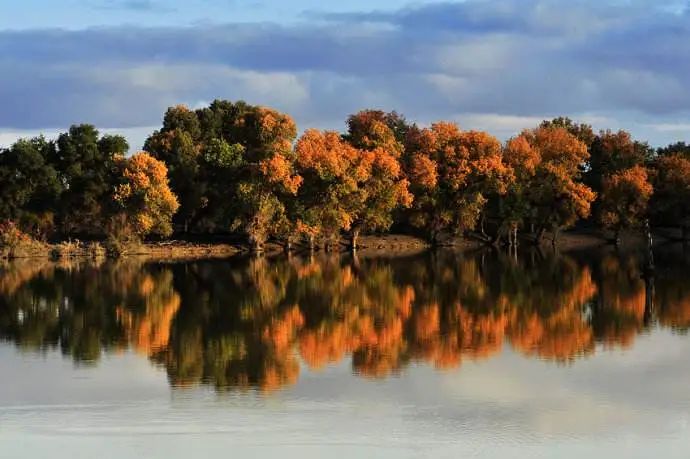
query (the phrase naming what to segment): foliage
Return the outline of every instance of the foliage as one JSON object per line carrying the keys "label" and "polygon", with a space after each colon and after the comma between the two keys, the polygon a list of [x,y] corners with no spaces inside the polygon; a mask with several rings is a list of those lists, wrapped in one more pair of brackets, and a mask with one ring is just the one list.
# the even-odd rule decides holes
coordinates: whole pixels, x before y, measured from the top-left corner
{"label": "foliage", "polygon": [[618,172],[604,179],[601,200],[601,221],[604,227],[614,230],[617,236],[622,228],[632,228],[639,227],[647,214],[648,204],[653,192],[652,184],[650,183],[647,171],[644,167],[639,165]]}
{"label": "foliage", "polygon": [[426,127],[417,126],[398,113],[367,109],[349,116],[345,134],[307,129],[296,143],[297,127],[291,116],[270,108],[250,105],[242,101],[214,100],[209,106],[193,110],[181,105],[167,109],[161,127],[146,139],[145,152],[123,160],[129,147],[123,136],[101,135],[93,125],[75,125],[52,142],[42,137],[21,140],[0,151],[0,219],[15,221],[18,229],[39,240],[74,238],[95,239],[107,236],[114,252],[150,233],[164,237],[175,231],[187,233],[242,234],[257,251],[270,239],[289,247],[303,237],[313,245],[319,238],[332,245],[346,232],[355,248],[360,233],[417,228],[435,243],[442,234],[466,234],[496,244],[507,231],[514,242],[518,231],[531,231],[538,240],[546,230],[555,234],[585,219],[611,229],[639,225],[649,203],[652,222],[690,229],[684,189],[689,147],[682,141],[655,151],[624,131],[602,130],[596,135],[590,126],[561,116],[509,139],[505,144],[484,131],[462,131],[455,123],[440,121]]}
{"label": "foliage", "polygon": [[440,232],[445,230],[457,232],[474,229],[479,218],[489,198],[493,195],[502,195],[506,193],[508,184],[512,179],[512,170],[504,163],[500,141],[485,132],[471,131],[463,132],[453,123],[439,122],[425,129],[414,128],[410,129],[405,150],[407,171],[414,197],[411,219],[412,224],[425,230],[432,241],[436,241]]}
{"label": "foliage", "polygon": [[514,214],[520,217],[526,217],[537,226],[539,235],[545,230],[551,230],[555,237],[560,229],[570,227],[579,219],[588,217],[596,194],[588,187],[579,181],[582,166],[589,156],[586,145],[563,127],[548,127],[542,126],[536,129],[524,131],[519,137],[510,141],[506,150],[507,161],[516,169],[518,187],[513,191]]}
{"label": "foliage", "polygon": [[663,156],[656,161],[656,176],[654,182],[655,193],[653,200],[653,206],[666,220],[670,221],[683,228],[684,238],[688,236],[687,232],[690,227],[690,160],[678,154]]}
{"label": "foliage", "polygon": [[117,161],[120,177],[114,191],[113,200],[119,205],[122,212],[126,217],[128,226],[138,235],[142,237],[152,234],[160,236],[169,236],[172,232],[172,217],[180,206],[176,197],[171,191],[168,185],[167,169],[164,163],[144,152],[140,152],[127,159],[120,157]]}

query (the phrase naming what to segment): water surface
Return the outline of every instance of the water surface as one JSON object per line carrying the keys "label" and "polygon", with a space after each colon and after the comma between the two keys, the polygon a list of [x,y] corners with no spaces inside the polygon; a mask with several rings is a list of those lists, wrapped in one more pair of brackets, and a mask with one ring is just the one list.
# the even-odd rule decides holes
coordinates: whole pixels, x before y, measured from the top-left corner
{"label": "water surface", "polygon": [[527,252],[516,257],[496,252],[440,252],[401,257],[303,256],[166,263],[147,263],[135,261],[72,264],[14,263],[0,268],[0,443],[3,457],[202,457],[229,453],[239,456],[336,457],[581,457],[584,453],[599,457],[690,457],[690,338],[690,264],[681,250],[657,254],[658,271],[653,279],[642,277],[643,257],[609,251],[564,255]]}

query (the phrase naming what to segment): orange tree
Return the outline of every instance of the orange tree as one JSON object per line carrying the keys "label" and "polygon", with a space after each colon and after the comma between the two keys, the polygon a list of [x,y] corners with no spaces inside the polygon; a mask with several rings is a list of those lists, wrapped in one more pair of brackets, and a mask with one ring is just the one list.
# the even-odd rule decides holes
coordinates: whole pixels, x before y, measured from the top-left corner
{"label": "orange tree", "polygon": [[298,195],[298,203],[297,221],[298,230],[307,236],[312,247],[317,236],[323,236],[328,247],[342,230],[349,231],[366,195],[361,187],[371,176],[374,159],[373,155],[358,149],[344,141],[337,132],[315,130],[311,129],[306,131],[295,146],[297,171],[304,181]]}
{"label": "orange tree", "polygon": [[497,139],[483,132],[472,131],[462,132],[454,123],[438,122],[427,128],[421,129],[414,127],[410,129],[407,138],[404,160],[414,197],[410,220],[413,225],[424,230],[433,243],[438,242],[438,236],[443,231],[459,232],[474,229],[485,208],[486,203],[492,194],[504,194],[512,175],[510,169],[503,161],[501,145]]}
{"label": "orange tree", "polygon": [[119,157],[116,161],[119,171],[118,183],[115,188],[113,199],[118,206],[128,228],[140,237],[152,234],[163,236],[169,236],[172,232],[172,217],[179,207],[177,199],[168,186],[167,168],[163,162],[154,158],[146,152],[140,152],[129,158]]}
{"label": "orange tree", "polygon": [[360,150],[360,155],[372,161],[370,174],[358,187],[361,191],[353,217],[353,221],[350,230],[352,248],[356,248],[358,236],[362,230],[388,230],[393,222],[393,212],[400,207],[409,207],[412,201],[412,196],[408,189],[409,183],[403,172],[400,161],[404,145],[399,140],[409,129],[404,119],[394,112],[386,114],[379,111],[367,110],[350,116],[348,120],[348,131],[344,138],[348,143]]}
{"label": "orange tree", "polygon": [[[588,217],[596,194],[588,187],[579,181],[582,167],[589,157],[586,145],[563,127],[541,127],[531,130],[526,130],[517,138],[509,141],[506,153],[509,162],[520,169],[518,173],[521,189],[519,193],[523,202],[517,207],[523,215],[527,214],[530,222],[535,224],[537,229],[537,239],[540,240],[545,230],[552,230],[553,240],[555,244],[560,230],[573,225],[578,219]],[[526,165],[520,165],[520,157],[525,157]]]}
{"label": "orange tree", "polygon": [[648,176],[647,170],[642,166],[638,165],[621,171],[604,178],[602,188],[600,203],[601,208],[600,219],[604,227],[613,230],[615,235],[615,242],[619,243],[621,228],[639,227],[647,213],[649,201],[652,195],[653,189]]}

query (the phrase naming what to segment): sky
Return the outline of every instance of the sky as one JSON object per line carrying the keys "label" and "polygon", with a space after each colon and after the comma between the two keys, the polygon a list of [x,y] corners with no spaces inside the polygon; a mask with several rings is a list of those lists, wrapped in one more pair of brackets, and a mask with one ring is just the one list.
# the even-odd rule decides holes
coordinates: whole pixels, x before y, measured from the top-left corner
{"label": "sky", "polygon": [[564,115],[601,129],[624,129],[656,146],[690,138],[690,0],[486,0],[440,1],[351,0],[340,2],[317,0],[0,0],[0,146],[6,146],[17,138],[43,133],[50,137],[76,123],[92,123],[104,132],[125,134],[134,150],[141,147],[146,136],[159,126],[166,107],[180,103],[197,108],[219,98],[271,106],[293,115],[302,131],[308,127],[342,130],[346,116],[366,107],[394,110],[423,125],[440,119],[456,121],[463,129],[484,129],[504,140],[544,119]]}

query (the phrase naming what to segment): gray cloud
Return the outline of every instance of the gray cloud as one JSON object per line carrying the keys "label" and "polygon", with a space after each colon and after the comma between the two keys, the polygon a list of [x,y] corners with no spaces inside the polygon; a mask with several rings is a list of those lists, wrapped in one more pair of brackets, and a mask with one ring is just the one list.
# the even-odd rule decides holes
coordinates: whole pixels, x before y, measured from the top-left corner
{"label": "gray cloud", "polygon": [[0,31],[0,98],[5,105],[0,113],[0,129],[29,129],[63,127],[75,122],[89,121],[105,127],[155,126],[166,106],[181,102],[193,105],[219,98],[245,99],[253,103],[269,104],[293,113],[302,124],[339,128],[348,113],[369,106],[398,110],[421,122],[447,117],[488,129],[533,122],[534,118],[563,114],[610,121],[611,127],[628,127],[661,143],[679,132],[653,128],[662,125],[686,126],[690,119],[690,13],[680,7],[659,9],[651,0],[600,3],[590,0],[567,4],[550,0],[473,0],[382,12],[335,14],[308,13],[304,22],[289,26],[270,24],[234,24],[169,28],[98,28],[75,31],[54,30]]}

